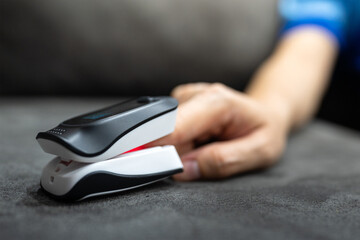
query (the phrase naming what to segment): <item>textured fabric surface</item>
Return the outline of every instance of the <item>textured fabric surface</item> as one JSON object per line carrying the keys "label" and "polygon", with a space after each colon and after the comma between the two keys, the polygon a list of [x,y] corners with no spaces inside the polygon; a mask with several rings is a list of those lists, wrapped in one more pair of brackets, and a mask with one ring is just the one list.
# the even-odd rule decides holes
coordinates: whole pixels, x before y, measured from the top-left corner
{"label": "textured fabric surface", "polygon": [[195,0],[81,0],[39,0],[35,1],[21,0],[1,0],[0,5],[0,94],[125,94],[168,94],[171,89],[180,83],[198,81],[220,81],[237,88],[241,79],[243,83],[270,52],[276,36],[278,27],[277,0]]}
{"label": "textured fabric surface", "polygon": [[205,181],[189,183],[179,183],[169,180],[128,192],[97,198],[74,204],[59,203],[48,198],[39,188],[39,181],[42,168],[52,157],[42,152],[35,139],[36,133],[41,130],[47,130],[66,118],[116,102],[116,99],[45,99],[0,99],[0,233],[1,239],[60,239],[216,239],[357,239],[360,233],[360,134],[322,122],[316,121],[291,137],[284,158],[275,166],[267,170],[249,173],[221,181]]}

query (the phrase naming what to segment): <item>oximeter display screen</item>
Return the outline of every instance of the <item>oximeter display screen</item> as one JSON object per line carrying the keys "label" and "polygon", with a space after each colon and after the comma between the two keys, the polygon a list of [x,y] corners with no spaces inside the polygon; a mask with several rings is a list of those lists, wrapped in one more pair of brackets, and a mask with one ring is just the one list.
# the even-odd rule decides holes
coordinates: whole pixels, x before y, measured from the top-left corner
{"label": "oximeter display screen", "polygon": [[115,115],[120,114],[125,112],[145,105],[149,103],[140,102],[136,100],[130,100],[107,108],[101,109],[97,111],[85,114],[65,121],[64,124],[71,125],[78,125],[91,123],[96,121],[102,119]]}

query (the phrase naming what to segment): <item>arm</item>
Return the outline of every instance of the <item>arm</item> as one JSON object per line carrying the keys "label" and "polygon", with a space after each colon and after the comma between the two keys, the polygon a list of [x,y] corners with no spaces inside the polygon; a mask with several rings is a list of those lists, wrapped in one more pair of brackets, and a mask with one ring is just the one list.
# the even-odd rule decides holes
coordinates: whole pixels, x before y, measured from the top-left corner
{"label": "arm", "polygon": [[263,104],[271,108],[276,109],[284,115],[289,129],[300,126],[305,122],[312,117],[318,106],[327,86],[329,78],[337,53],[337,44],[325,31],[320,28],[312,27],[302,27],[285,35],[281,41],[273,54],[263,65],[258,71],[247,91],[250,97],[256,99]]}

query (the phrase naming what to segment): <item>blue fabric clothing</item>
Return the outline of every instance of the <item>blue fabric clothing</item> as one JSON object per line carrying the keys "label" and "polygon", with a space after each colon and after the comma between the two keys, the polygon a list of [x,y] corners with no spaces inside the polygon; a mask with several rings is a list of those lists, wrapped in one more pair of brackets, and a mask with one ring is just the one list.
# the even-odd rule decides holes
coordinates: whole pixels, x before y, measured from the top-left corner
{"label": "blue fabric clothing", "polygon": [[313,25],[321,27],[325,29],[335,38],[339,45],[342,52],[346,57],[349,62],[350,68],[354,68],[358,72],[360,72],[360,0],[281,0],[279,6],[279,11],[285,22],[282,32],[284,33],[296,27],[307,25]]}

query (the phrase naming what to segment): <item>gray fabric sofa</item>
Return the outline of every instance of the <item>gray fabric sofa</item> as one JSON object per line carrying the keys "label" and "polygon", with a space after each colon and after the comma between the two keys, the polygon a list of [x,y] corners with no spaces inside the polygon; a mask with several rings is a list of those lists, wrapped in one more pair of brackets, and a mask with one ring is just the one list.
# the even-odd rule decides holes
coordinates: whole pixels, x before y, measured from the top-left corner
{"label": "gray fabric sofa", "polygon": [[200,81],[216,82],[220,81],[236,88],[242,88],[255,69],[270,52],[275,40],[279,23],[277,12],[276,0],[225,0],[221,1],[211,0],[101,0],[66,0],[62,1],[50,0],[42,0],[31,2],[24,0],[3,0],[1,5],[0,23],[1,27],[0,44],[0,94],[28,94],[117,95],[151,95],[168,94],[173,87],[181,83]]}
{"label": "gray fabric sofa", "polygon": [[152,239],[320,239],[356,239],[360,233],[360,135],[352,131],[317,120],[291,137],[285,154],[280,162],[272,168],[240,175],[221,181],[203,181],[187,183],[181,183],[168,180],[132,191],[92,199],[74,204],[57,202],[51,199],[40,190],[39,181],[42,168],[53,156],[43,153],[35,140],[36,132],[54,127],[59,121],[79,113],[117,102],[115,99],[36,98],[2,98],[0,102],[0,233],[1,239]]}
{"label": "gray fabric sofa", "polygon": [[[53,127],[61,121],[80,113],[115,103],[125,95],[147,95],[167,94],[176,84],[197,81],[219,81],[241,90],[255,69],[270,52],[277,35],[279,20],[276,13],[276,0],[225,0],[221,1],[211,0],[119,0],[65,0],[61,1],[47,0],[32,1],[20,0],[2,0],[0,4],[0,223],[0,240],[37,239],[218,239],[356,239],[360,234],[360,136],[358,132],[317,120],[290,137],[288,148],[280,162],[272,168],[240,175],[222,181],[175,182],[170,179],[132,191],[95,198],[73,204],[54,201],[40,190],[39,183],[42,168],[53,156],[43,153],[35,139],[36,133]],[[92,95],[87,98],[68,97],[79,95]]]}

